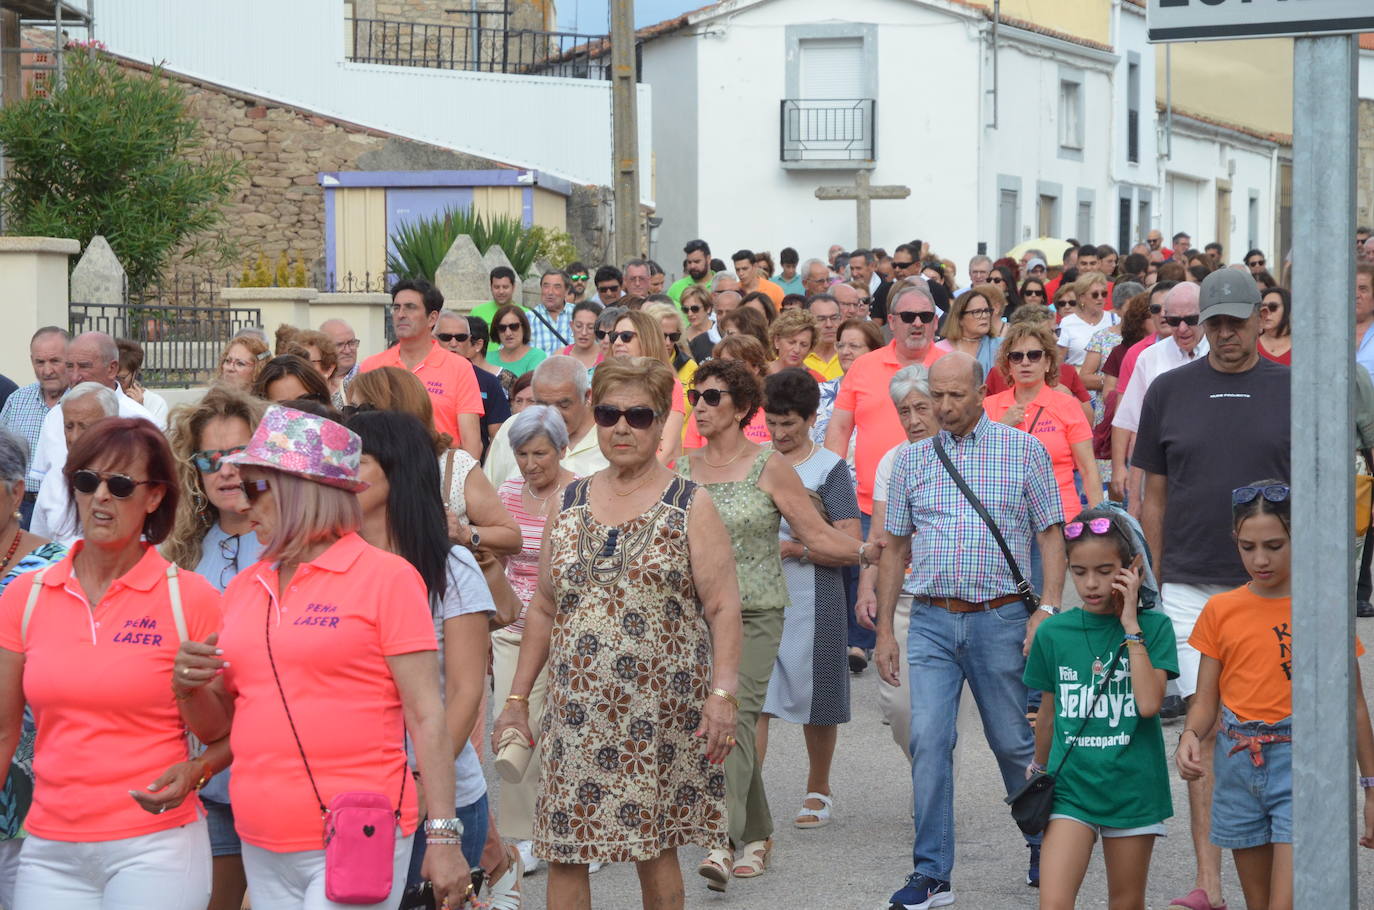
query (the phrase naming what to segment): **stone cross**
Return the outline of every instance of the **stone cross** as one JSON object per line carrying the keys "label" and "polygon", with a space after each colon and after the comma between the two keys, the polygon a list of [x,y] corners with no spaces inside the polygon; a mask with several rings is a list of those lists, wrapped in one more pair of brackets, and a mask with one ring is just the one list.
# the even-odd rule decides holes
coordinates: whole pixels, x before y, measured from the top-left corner
{"label": "stone cross", "polygon": [[856,200],[857,234],[858,248],[867,249],[871,248],[871,199],[902,199],[910,196],[910,187],[891,185],[871,185],[869,170],[858,170],[855,179],[855,186],[822,186],[815,190],[816,198],[822,200]]}

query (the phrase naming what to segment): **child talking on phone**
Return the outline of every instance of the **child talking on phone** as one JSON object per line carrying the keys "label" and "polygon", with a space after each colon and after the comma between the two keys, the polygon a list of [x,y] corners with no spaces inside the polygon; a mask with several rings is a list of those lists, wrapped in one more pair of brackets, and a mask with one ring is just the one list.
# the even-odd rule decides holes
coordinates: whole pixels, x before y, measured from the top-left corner
{"label": "child talking on phone", "polygon": [[1040,910],[1072,910],[1097,838],[1102,837],[1111,908],[1144,910],[1147,873],[1156,837],[1165,835],[1164,821],[1173,814],[1159,711],[1168,678],[1178,676],[1177,648],[1171,621],[1157,610],[1140,610],[1140,588],[1146,556],[1126,517],[1108,506],[1086,510],[1063,526],[1069,570],[1084,606],[1047,618],[1036,631],[1024,675],[1026,685],[1044,692],[1036,733],[1035,759],[1026,775],[1049,768],[1056,778],[1052,812],[1042,845]]}
{"label": "child talking on phone", "polygon": [[[1212,758],[1213,792],[1210,840],[1232,851],[1248,909],[1284,910],[1293,906],[1291,694],[1292,669],[1290,487],[1280,480],[1262,480],[1232,491],[1233,534],[1250,581],[1245,586],[1209,598],[1188,641],[1201,653],[1197,686],[1175,756],[1182,779],[1195,781],[1208,773],[1200,738],[1213,728],[1220,708],[1221,724]],[[1356,697],[1356,748],[1365,800],[1360,844],[1374,848],[1374,734],[1364,697]],[[1357,665],[1354,691],[1362,694]],[[1356,641],[1356,655],[1364,652]]]}

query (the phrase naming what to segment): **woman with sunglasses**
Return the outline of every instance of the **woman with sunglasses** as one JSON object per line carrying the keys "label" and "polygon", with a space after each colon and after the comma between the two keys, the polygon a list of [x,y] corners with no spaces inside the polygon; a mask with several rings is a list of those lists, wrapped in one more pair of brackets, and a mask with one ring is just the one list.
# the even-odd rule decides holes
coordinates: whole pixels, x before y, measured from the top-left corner
{"label": "woman with sunglasses", "polygon": [[1261,356],[1290,367],[1292,343],[1290,315],[1291,303],[1291,295],[1287,288],[1280,287],[1272,287],[1263,291],[1259,311],[1261,319],[1261,333],[1258,340],[1258,352]]}
{"label": "woman with sunglasses", "polygon": [[[468,866],[460,849],[463,824],[454,815],[454,749],[441,702],[432,611],[425,579],[406,559],[368,544],[359,534],[363,518],[357,494],[368,486],[360,477],[361,440],[337,422],[286,407],[269,406],[245,450],[224,457],[243,475],[251,523],[265,545],[261,560],[239,574],[224,592],[232,606],[219,639],[193,635],[179,649],[171,688],[187,727],[205,741],[229,735],[236,769],[230,788],[254,910],[287,910],[326,906],[326,888],[338,884],[326,867],[326,810],[341,794],[374,793],[397,824],[381,833],[383,850],[369,858],[369,883],[391,881],[380,908],[398,904],[420,814],[416,793],[423,790],[427,814],[424,870],[438,899],[462,900],[469,886]],[[407,732],[413,745],[421,777],[415,782],[407,765]]]}
{"label": "woman with sunglasses", "polygon": [[645,304],[641,310],[660,324],[665,344],[672,359],[670,366],[675,370],[675,375],[684,389],[691,387],[698,363],[691,355],[685,336],[686,320],[678,308],[671,303],[652,301]]}
{"label": "woman with sunglasses", "polygon": [[1023,304],[1048,305],[1048,296],[1046,290],[1046,283],[1042,278],[1028,277],[1020,284],[1019,295]]}
{"label": "woman with sunglasses", "polygon": [[507,304],[497,309],[492,324],[492,331],[498,344],[496,351],[488,357],[491,363],[501,369],[500,377],[504,388],[509,390],[515,379],[533,370],[547,355],[545,351],[531,345],[531,326],[523,308],[514,304]]}
{"label": "woman with sunglasses", "polygon": [[252,388],[253,396],[274,403],[299,400],[309,400],[332,408],[332,394],[323,377],[304,357],[289,353],[270,359],[262,368]]}
{"label": "woman with sunglasses", "polygon": [[[222,383],[211,388],[198,404],[180,406],[170,415],[169,440],[176,462],[181,491],[174,530],[162,547],[163,555],[181,568],[195,571],[221,592],[240,571],[258,562],[262,546],[246,513],[248,506],[237,466],[222,459],[245,448],[262,416],[264,404]],[[231,773],[230,768],[212,778],[201,793],[208,823],[213,867],[212,891],[209,910],[239,910],[247,888],[241,857],[241,842],[235,830],[228,786]]]}
{"label": "woman with sunglasses", "polygon": [[1004,325],[990,299],[994,296],[1001,298],[1001,294],[994,285],[978,285],[958,296],[952,304],[944,324],[945,338],[935,344],[942,351],[962,351],[976,358],[986,374],[991,370],[1001,341],[992,330],[995,323],[999,328]]}
{"label": "woman with sunglasses", "polygon": [[[744,363],[762,384],[768,374],[769,361],[758,341],[750,335],[737,334],[725,337],[713,349],[713,358],[720,360],[734,360]],[[744,429],[744,434],[750,441],[761,444],[769,443],[770,438],[764,414],[760,408]],[[685,425],[683,450],[696,450],[705,445],[705,439],[699,431],[693,417],[689,416]],[[688,406],[692,408],[692,395],[688,394]]]}
{"label": "woman with sunglasses", "polygon": [[694,359],[700,363],[710,358],[712,348],[721,338],[712,319],[713,302],[709,290],[693,285],[683,291],[680,306],[687,319],[685,338]]}
{"label": "woman with sunglasses", "polygon": [[769,446],[758,445],[744,436],[744,429],[762,406],[762,383],[745,364],[717,358],[700,367],[693,393],[696,420],[706,446],[690,453],[677,467],[680,473],[709,489],[728,531],[738,572],[745,646],[740,660],[735,749],[726,762],[726,792],[730,837],[729,849],[711,850],[697,869],[713,890],[724,890],[730,877],[751,878],[763,874],[773,847],[773,823],[758,762],[755,730],[777,656],[788,598],[777,537],[783,518],[802,547],[801,558],[837,567],[869,562],[881,550],[829,525],[814,505],[794,467]]}
{"label": "woman with sunglasses", "polygon": [[1087,345],[1097,331],[1116,325],[1119,320],[1117,312],[1105,310],[1110,297],[1110,287],[1107,277],[1098,272],[1090,272],[1073,285],[1077,306],[1075,312],[1065,316],[1059,323],[1059,343],[1061,360],[1071,366],[1078,367],[1083,363]]}
{"label": "woman with sunglasses", "polygon": [[[1092,394],[1095,415],[1094,425],[1101,421],[1104,408],[1104,394],[1114,386],[1114,378],[1106,376],[1103,367],[1110,354],[1124,341],[1124,317],[1129,302],[1144,296],[1144,304],[1148,310],[1148,297],[1143,286],[1139,282],[1117,281],[1112,289],[1114,313],[1122,317],[1115,322],[1101,328],[1094,332],[1084,349],[1084,358],[1079,367],[1080,378]],[[1138,321],[1143,317],[1138,305],[1136,316]],[[1132,329],[1138,332],[1141,325],[1137,324]]]}
{"label": "woman with sunglasses", "polygon": [[173,663],[183,636],[202,641],[220,629],[219,593],[198,574],[178,570],[155,550],[173,528],[180,493],[173,456],[163,435],[147,420],[110,418],[98,422],[72,446],[63,471],[83,532],[68,557],[7,587],[0,599],[0,776],[7,773],[27,706],[36,720],[34,786],[12,907],[150,907],[204,910],[212,889],[208,830],[193,795],[217,769],[201,759],[188,760],[184,729],[172,691]]}
{"label": "woman with sunglasses", "polygon": [[1077,312],[1077,296],[1074,285],[1076,281],[1063,281],[1053,295],[1053,308],[1056,324],[1068,315]]}
{"label": "woman with sunglasses", "polygon": [[[590,391],[598,442],[610,466],[550,497],[538,584],[529,611],[516,674],[492,735],[497,743],[510,732],[543,749],[534,851],[549,862],[548,907],[591,907],[588,865],[594,862],[635,862],[644,908],[682,907],[683,884],[676,851],[689,843],[712,849],[726,839],[723,761],[733,745],[740,638],[739,593],[726,530],[708,492],[668,471],[656,457],[675,386],[671,368],[652,358],[611,358],[597,369]],[[547,664],[548,701],[561,709],[546,713],[538,740],[529,716],[531,694]]]}
{"label": "woman with sunglasses", "polygon": [[[611,355],[618,357],[648,357],[663,363],[672,370],[674,365],[673,356],[663,334],[661,323],[643,311],[628,310],[619,317],[612,334]],[[658,457],[664,465],[671,465],[682,450],[684,425],[686,418],[686,402],[681,381],[675,377],[671,407],[663,422],[663,435]]]}
{"label": "woman with sunglasses", "polygon": [[592,301],[583,301],[574,305],[571,320],[572,343],[561,349],[559,353],[574,357],[587,368],[589,375],[604,358],[596,336],[598,319],[604,308],[600,303]]}
{"label": "woman with sunglasses", "polygon": [[1018,293],[1016,281],[1016,267],[1013,260],[999,260],[990,272],[987,283],[992,285],[1005,296],[1005,304],[1001,309],[1000,317],[1004,319],[1009,319],[1023,302]]}

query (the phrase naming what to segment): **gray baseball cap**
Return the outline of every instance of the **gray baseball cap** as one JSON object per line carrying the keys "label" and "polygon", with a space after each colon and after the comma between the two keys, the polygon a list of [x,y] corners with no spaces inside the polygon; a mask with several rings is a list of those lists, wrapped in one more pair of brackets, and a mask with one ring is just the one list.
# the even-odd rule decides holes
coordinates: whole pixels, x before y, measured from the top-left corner
{"label": "gray baseball cap", "polygon": [[1249,319],[1262,299],[1257,285],[1250,273],[1228,268],[1224,268],[1212,272],[1202,281],[1199,301],[1201,321],[1205,321],[1216,316],[1227,316],[1239,319]]}

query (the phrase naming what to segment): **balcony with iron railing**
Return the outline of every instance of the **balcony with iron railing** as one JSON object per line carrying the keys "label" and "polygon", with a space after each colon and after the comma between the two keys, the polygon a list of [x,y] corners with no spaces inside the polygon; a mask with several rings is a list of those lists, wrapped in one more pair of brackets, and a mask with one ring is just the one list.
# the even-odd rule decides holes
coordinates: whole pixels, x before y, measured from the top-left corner
{"label": "balcony with iron railing", "polygon": [[345,21],[346,58],[351,62],[516,75],[601,80],[609,78],[608,36],[509,27],[508,13],[501,11],[473,11],[466,14],[470,20],[461,24],[442,24],[397,20],[352,18]]}
{"label": "balcony with iron railing", "polygon": [[786,168],[829,167],[868,163],[876,159],[876,99],[783,99],[780,103],[780,160]]}

